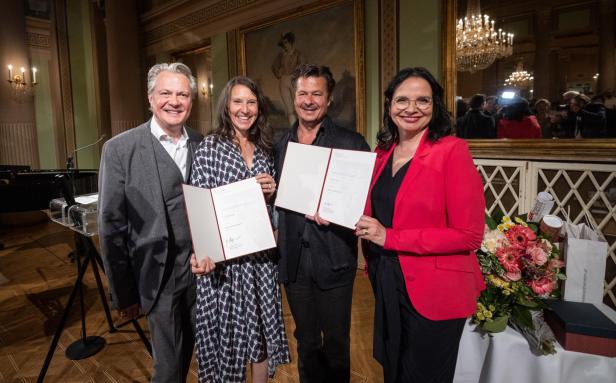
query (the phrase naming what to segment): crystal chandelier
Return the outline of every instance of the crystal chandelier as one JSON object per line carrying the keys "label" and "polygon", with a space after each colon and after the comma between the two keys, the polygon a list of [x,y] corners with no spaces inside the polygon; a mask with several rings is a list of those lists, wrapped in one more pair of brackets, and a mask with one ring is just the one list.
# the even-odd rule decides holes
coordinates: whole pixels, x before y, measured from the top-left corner
{"label": "crystal chandelier", "polygon": [[516,66],[516,70],[510,74],[508,78],[505,80],[504,85],[521,89],[526,88],[533,82],[534,78],[532,74],[528,72],[523,69],[523,63],[519,62]]}
{"label": "crystal chandelier", "polygon": [[466,17],[458,20],[456,31],[456,63],[458,71],[464,71],[473,72],[487,68],[497,59],[512,55],[513,34],[504,32],[499,28],[497,32],[494,28],[494,20],[490,20],[489,16],[485,14],[481,15],[479,0],[469,0],[467,7],[467,12]]}

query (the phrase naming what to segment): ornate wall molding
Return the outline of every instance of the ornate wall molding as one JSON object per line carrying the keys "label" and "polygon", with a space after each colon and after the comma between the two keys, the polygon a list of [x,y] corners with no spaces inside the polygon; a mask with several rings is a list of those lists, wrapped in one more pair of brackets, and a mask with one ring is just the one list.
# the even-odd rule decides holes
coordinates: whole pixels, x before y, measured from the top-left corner
{"label": "ornate wall molding", "polygon": [[30,47],[49,49],[50,45],[49,35],[33,32],[26,32],[26,45]]}
{"label": "ornate wall molding", "polygon": [[50,48],[50,39],[52,31],[52,23],[48,20],[44,19],[40,19],[35,17],[26,16],[25,20],[26,22],[26,33],[25,40],[26,44],[30,47],[43,48]]}
{"label": "ornate wall molding", "polygon": [[287,12],[293,12],[315,4],[331,2],[330,0],[219,0],[177,1],[157,8],[141,16],[142,37],[146,54],[155,56],[164,53],[175,53],[193,49],[207,45],[210,38],[215,35],[229,32],[235,29],[258,22],[272,16]]}
{"label": "ornate wall molding", "polygon": [[483,158],[508,159],[541,160],[567,161],[580,163],[585,162],[599,162],[616,163],[616,140],[594,139],[585,139],[581,140],[571,139],[549,140],[508,140],[504,139],[498,140],[482,140],[476,139],[467,141],[474,157]]}
{"label": "ornate wall molding", "polygon": [[204,24],[231,14],[244,7],[252,5],[259,2],[263,2],[263,0],[221,0],[210,5],[180,17],[172,21],[157,27],[144,33],[144,41],[146,45],[151,44],[168,36],[191,28],[200,25]]}
{"label": "ornate wall molding", "polygon": [[446,107],[454,116],[456,115],[455,104],[455,98],[457,85],[456,78],[457,72],[455,60],[455,48],[456,44],[455,39],[456,23],[457,5],[457,1],[453,0],[442,0],[441,4],[442,24],[441,22],[442,32],[441,38],[442,44],[441,79],[441,83],[444,89]]}
{"label": "ornate wall molding", "polygon": [[[381,71],[380,83],[381,95],[389,82],[398,71],[398,0],[381,0],[379,4],[380,41]],[[383,100],[381,100],[381,105]]]}

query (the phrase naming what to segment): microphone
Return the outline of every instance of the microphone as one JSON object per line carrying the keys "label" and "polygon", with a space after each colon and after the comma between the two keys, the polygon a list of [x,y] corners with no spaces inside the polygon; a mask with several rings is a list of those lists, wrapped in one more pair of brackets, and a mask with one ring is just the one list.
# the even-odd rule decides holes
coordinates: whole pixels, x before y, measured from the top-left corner
{"label": "microphone", "polygon": [[76,153],[84,149],[88,148],[97,144],[106,138],[106,134],[102,134],[96,141],[81,147],[77,148],[71,152],[72,153],[68,156],[72,156]]}
{"label": "microphone", "polygon": [[73,160],[76,153],[82,150],[86,149],[95,145],[99,143],[106,138],[107,134],[102,134],[97,140],[91,143],[81,147],[77,148],[68,154],[67,155],[67,161],[66,166],[67,170],[70,170],[74,168],[74,165]]}

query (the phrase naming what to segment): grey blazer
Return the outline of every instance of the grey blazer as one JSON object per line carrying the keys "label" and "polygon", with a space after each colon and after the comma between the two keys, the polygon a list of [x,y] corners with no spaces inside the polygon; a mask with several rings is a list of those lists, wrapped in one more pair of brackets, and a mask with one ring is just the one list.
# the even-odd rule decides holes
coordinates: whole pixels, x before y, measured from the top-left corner
{"label": "grey blazer", "polygon": [[[114,308],[119,309],[140,303],[143,312],[147,314],[152,308],[159,294],[167,260],[169,234],[166,215],[166,206],[162,195],[161,182],[156,166],[153,138],[149,121],[137,127],[114,137],[104,144],[99,173],[98,228],[102,256]],[[187,168],[189,179],[193,154],[203,137],[198,133],[186,128],[189,139],[188,144]]]}

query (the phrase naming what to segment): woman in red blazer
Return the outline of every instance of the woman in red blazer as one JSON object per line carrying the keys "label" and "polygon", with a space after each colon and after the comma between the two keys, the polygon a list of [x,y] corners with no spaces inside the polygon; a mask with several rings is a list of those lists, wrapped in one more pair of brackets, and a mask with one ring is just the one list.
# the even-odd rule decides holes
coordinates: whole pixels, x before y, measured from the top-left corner
{"label": "woman in red blazer", "polygon": [[482,184],[465,141],[451,136],[451,122],[443,101],[443,89],[428,71],[422,68],[406,68],[396,75],[385,92],[383,126],[378,135],[377,159],[365,213],[357,223],[356,233],[363,241],[369,274],[375,294],[374,356],[383,366],[386,382],[451,382],[454,374],[458,347],[466,318],[475,313],[477,297],[485,287],[474,251],[479,248],[483,237],[485,204]]}
{"label": "woman in red blazer", "polygon": [[532,115],[528,101],[521,97],[517,97],[512,104],[508,105],[503,108],[503,118],[500,119],[497,125],[497,138],[520,139],[530,139],[541,138],[541,127],[538,122],[536,116]]}

